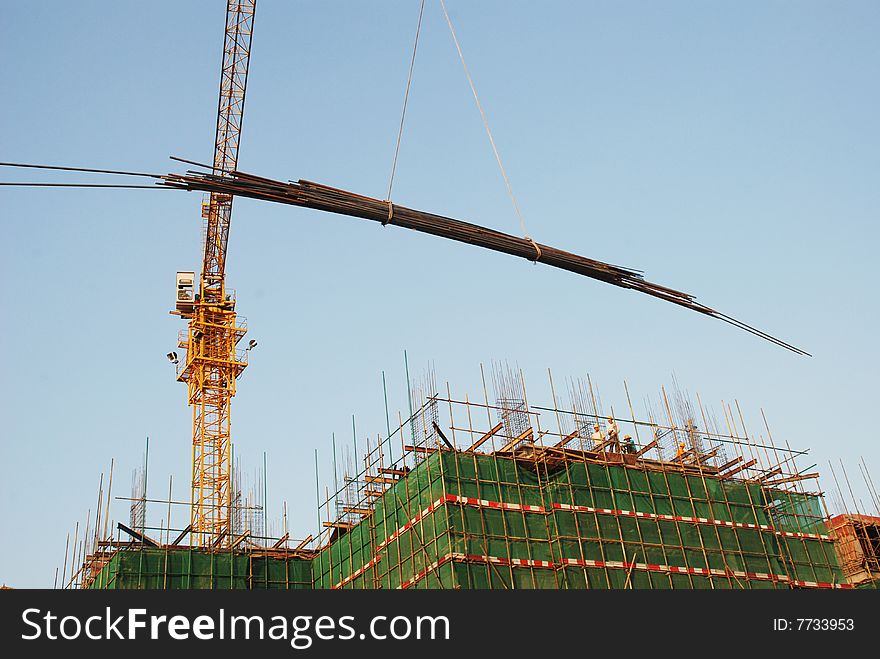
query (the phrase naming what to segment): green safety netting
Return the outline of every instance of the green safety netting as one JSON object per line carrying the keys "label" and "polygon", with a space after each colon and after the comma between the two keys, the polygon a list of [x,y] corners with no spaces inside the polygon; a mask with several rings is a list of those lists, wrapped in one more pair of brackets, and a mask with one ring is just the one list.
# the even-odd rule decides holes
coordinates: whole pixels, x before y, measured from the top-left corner
{"label": "green safety netting", "polygon": [[244,552],[211,552],[188,548],[169,547],[165,548],[142,548],[117,552],[100,572],[90,587],[113,589],[309,589],[313,587],[311,561],[306,559],[257,556]]}
{"label": "green safety netting", "polygon": [[[126,588],[500,588],[787,588],[795,581],[840,583],[844,581],[832,542],[802,535],[825,533],[819,498],[743,482],[626,466],[564,461],[551,467],[544,463],[490,455],[446,451],[433,453],[374,501],[373,512],[348,531],[343,530],[311,560],[251,556],[244,552],[211,553],[194,550],[144,549],[118,552],[95,581],[95,587]],[[787,537],[775,531],[794,532],[798,537]],[[699,573],[707,570],[723,571],[724,575]],[[685,517],[690,519],[664,519],[659,516]]]}

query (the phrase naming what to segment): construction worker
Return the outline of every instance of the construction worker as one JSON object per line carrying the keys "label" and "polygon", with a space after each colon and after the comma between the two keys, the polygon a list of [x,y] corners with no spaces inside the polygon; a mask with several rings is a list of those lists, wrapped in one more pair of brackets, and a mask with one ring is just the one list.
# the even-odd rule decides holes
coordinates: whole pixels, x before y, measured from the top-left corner
{"label": "construction worker", "polygon": [[682,442],[683,443],[679,443],[676,455],[676,459],[680,461],[682,460],[684,455],[686,451],[686,447],[684,443]]}
{"label": "construction worker", "polygon": [[594,431],[591,437],[595,447],[603,443],[605,439],[605,435],[601,432],[599,423],[594,423]]}
{"label": "construction worker", "polygon": [[623,439],[623,443],[622,448],[623,448],[623,452],[633,454],[637,452],[636,447],[630,435],[626,435]]}
{"label": "construction worker", "polygon": [[616,446],[619,450],[619,428],[616,422],[612,416],[608,416],[607,421],[606,430],[608,438],[612,443],[612,446]]}

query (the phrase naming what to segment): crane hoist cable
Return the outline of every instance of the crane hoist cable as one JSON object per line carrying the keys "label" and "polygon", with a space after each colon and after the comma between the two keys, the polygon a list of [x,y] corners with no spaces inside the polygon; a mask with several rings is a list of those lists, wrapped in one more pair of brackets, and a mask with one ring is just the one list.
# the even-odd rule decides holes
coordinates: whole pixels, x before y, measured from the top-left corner
{"label": "crane hoist cable", "polygon": [[492,134],[486,114],[480,101],[471,75],[465,60],[462,49],[450,17],[447,11],[444,0],[439,0],[447,24],[449,28],[457,51],[476,104],[482,119],[488,138],[500,170],[509,196],[513,204],[524,238],[532,244],[536,251],[535,261],[539,260],[541,256],[540,246],[529,236],[521,209],[514,193]]}
{"label": "crane hoist cable", "polygon": [[394,180],[402,138],[408,101],[412,80],[424,10],[425,0],[421,0],[420,9],[408,75],[401,116],[394,154],[386,198],[389,203],[389,222],[392,215],[392,210],[391,197]]}

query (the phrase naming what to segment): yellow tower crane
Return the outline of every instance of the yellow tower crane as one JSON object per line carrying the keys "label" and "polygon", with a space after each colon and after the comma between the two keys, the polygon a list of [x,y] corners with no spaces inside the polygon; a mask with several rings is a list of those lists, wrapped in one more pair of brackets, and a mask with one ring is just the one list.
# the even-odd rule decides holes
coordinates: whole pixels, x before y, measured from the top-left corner
{"label": "yellow tower crane", "polygon": [[[204,225],[204,252],[201,275],[196,289],[195,272],[177,272],[177,308],[171,312],[189,320],[188,328],[180,333],[178,346],[186,351],[185,361],[178,367],[177,380],[187,384],[188,403],[192,408],[192,457],[191,544],[198,546],[226,547],[232,543],[233,519],[231,465],[230,405],[236,389],[236,381],[247,365],[247,353],[256,343],[252,341],[244,351],[236,348],[246,332],[245,322],[235,314],[235,296],[225,286],[225,265],[233,199],[231,195],[211,192],[202,206]],[[213,175],[230,176],[236,169],[245,98],[252,32],[256,0],[228,0],[213,165]]]}

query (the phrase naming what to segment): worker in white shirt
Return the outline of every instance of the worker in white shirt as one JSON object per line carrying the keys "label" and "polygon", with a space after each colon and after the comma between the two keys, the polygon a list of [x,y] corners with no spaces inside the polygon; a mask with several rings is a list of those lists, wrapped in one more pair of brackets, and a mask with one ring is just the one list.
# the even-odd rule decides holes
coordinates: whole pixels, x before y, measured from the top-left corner
{"label": "worker in white shirt", "polygon": [[619,428],[616,422],[613,417],[609,416],[607,419],[606,431],[607,433],[608,439],[612,442],[613,446],[619,448]]}
{"label": "worker in white shirt", "polygon": [[604,442],[606,436],[601,432],[599,423],[594,423],[594,431],[591,437],[594,445],[594,448]]}

